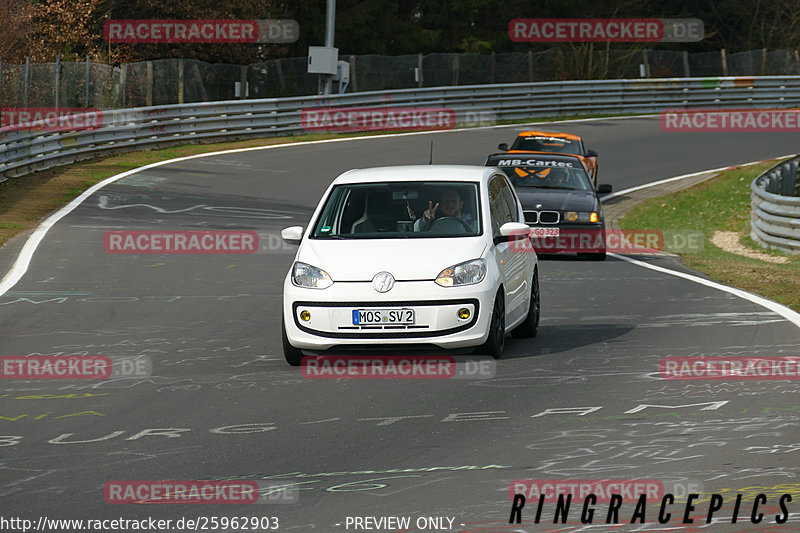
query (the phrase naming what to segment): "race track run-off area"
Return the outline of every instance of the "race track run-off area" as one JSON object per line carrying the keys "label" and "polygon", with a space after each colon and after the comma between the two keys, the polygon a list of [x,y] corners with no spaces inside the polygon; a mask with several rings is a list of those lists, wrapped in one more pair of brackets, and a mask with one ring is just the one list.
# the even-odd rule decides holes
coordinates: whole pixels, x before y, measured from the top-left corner
{"label": "race track run-off area", "polygon": [[[685,507],[676,503],[670,523],[658,525],[656,503],[647,508],[647,524],[626,525],[625,531],[797,531],[800,526],[800,412],[798,381],[726,380],[677,381],[660,379],[659,362],[665,357],[800,355],[800,329],[781,314],[719,289],[613,257],[604,262],[541,258],[542,319],[537,339],[509,339],[494,378],[470,380],[311,380],[285,363],[281,350],[280,317],[282,283],[296,251],[278,239],[281,228],[305,224],[332,178],[349,168],[427,163],[433,140],[434,163],[481,164],[500,142],[511,142],[522,125],[306,144],[193,158],[136,172],[98,189],[48,230],[19,281],[0,297],[0,355],[59,354],[148,357],[153,375],[132,379],[0,381],[0,503],[3,517],[76,519],[218,517],[276,517],[281,531],[353,531],[347,517],[410,517],[409,530],[500,531],[577,531],[580,527],[580,502],[575,502],[567,524],[553,524],[553,504],[546,504],[541,525],[532,524],[537,510],[533,499],[522,511],[522,524],[509,526],[509,484],[516,479],[563,480],[644,479],[726,496],[718,517],[730,517],[738,493],[743,495],[739,523],[705,524],[708,497],[698,501],[693,524],[681,524]],[[579,133],[599,155],[599,183],[611,183],[617,191],[678,175],[796,153],[796,139],[785,133],[664,133],[656,116],[549,124],[542,129]],[[104,500],[103,485],[110,480],[214,480],[251,480],[270,485],[295,484],[297,501],[266,504],[199,505],[109,504]],[[254,254],[106,254],[102,239],[109,230],[188,230],[252,230],[266,236],[266,249]],[[701,277],[670,256],[636,256],[640,262]],[[794,493],[786,524],[775,524],[781,494]],[[592,531],[618,530],[604,524],[608,503],[598,503]],[[755,495],[766,494],[761,525],[749,521]],[[625,501],[619,522],[629,523],[636,501]],[[21,248],[13,242],[0,251],[3,265]],[[401,524],[384,522],[384,531],[401,530]]]}

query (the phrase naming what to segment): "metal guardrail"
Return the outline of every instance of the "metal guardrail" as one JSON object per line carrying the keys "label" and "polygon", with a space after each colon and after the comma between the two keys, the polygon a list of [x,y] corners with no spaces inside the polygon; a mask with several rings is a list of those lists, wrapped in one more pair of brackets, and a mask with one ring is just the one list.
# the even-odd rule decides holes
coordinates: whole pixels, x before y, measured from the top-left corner
{"label": "metal guardrail", "polygon": [[764,246],[792,252],[800,253],[800,175],[797,170],[800,163],[800,154],[769,169],[753,180],[751,184],[751,237]]}
{"label": "metal guardrail", "polygon": [[32,131],[0,131],[0,180],[97,156],[178,144],[235,140],[247,138],[304,133],[300,118],[302,109],[332,107],[446,107],[454,110],[458,125],[467,125],[478,117],[499,121],[522,120],[546,116],[656,113],[668,108],[761,108],[800,107],[800,76],[765,76],[757,77],[684,78],[550,82],[429,88],[353,93],[323,98],[316,96],[211,102],[106,111],[102,113],[103,125],[99,129],[52,132]]}

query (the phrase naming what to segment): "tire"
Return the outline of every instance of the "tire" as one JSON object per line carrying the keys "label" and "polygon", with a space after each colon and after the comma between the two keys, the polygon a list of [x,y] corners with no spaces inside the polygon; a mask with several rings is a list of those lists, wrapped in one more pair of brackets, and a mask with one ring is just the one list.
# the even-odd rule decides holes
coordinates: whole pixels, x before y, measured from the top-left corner
{"label": "tire", "polygon": [[538,276],[538,268],[534,272],[531,290],[531,301],[528,313],[522,323],[511,332],[512,336],[516,338],[535,338],[538,334],[538,326],[540,318],[540,298]]}
{"label": "tire", "polygon": [[489,328],[489,334],[485,342],[481,347],[479,352],[490,355],[496,359],[501,358],[505,345],[505,311],[503,290],[502,287],[496,296],[490,321]]}
{"label": "tire", "polygon": [[296,348],[290,344],[286,331],[285,324],[282,318],[282,343],[284,356],[287,363],[292,366],[300,366],[303,355],[302,351]]}

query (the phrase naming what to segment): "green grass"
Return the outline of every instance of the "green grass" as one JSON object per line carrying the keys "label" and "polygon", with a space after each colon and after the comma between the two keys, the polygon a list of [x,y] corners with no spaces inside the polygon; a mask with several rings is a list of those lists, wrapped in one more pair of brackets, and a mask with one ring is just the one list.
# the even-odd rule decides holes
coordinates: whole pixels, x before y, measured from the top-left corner
{"label": "green grass", "polygon": [[[756,293],[800,311],[800,256],[762,248],[750,239],[750,184],[755,177],[776,163],[767,162],[722,172],[718,177],[677,193],[648,200],[630,210],[619,222],[622,229],[653,229],[663,231],[665,238],[665,251],[679,254],[686,265],[724,283]],[[774,256],[787,256],[791,260],[785,264],[775,264],[723,251],[709,240],[717,230],[739,232],[741,244],[754,250]],[[689,232],[700,232],[702,246],[693,248],[680,247]]]}

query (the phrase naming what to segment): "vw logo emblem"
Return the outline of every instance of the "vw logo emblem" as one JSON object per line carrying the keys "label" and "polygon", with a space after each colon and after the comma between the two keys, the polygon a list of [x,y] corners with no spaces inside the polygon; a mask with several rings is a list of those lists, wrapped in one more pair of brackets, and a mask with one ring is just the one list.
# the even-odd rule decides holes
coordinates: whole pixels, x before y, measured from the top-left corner
{"label": "vw logo emblem", "polygon": [[383,271],[385,272],[380,272],[375,275],[372,280],[372,285],[374,289],[378,292],[383,293],[387,292],[392,289],[395,282],[395,280],[391,273]]}

